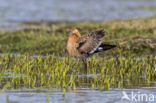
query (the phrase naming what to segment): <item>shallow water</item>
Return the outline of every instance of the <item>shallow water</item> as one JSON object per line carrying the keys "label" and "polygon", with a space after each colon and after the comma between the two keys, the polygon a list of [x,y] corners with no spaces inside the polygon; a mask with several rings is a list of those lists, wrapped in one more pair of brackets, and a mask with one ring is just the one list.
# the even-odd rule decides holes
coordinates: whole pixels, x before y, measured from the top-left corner
{"label": "shallow water", "polygon": [[40,20],[47,21],[88,21],[92,20],[96,21],[103,20],[117,19],[130,18],[143,17],[147,16],[151,16],[155,14],[154,12],[150,11],[141,10],[140,7],[143,7],[156,6],[156,4],[155,0],[0,0],[0,24],[1,28],[7,27],[12,28],[18,27],[18,22],[27,21],[42,21]]}
{"label": "shallow water", "polygon": [[[120,89],[122,90],[116,89],[108,91],[104,91],[94,90],[87,88],[82,88],[77,90],[67,91],[65,94],[65,96],[63,96],[61,91],[56,89],[51,90],[47,89],[26,89],[10,90],[4,93],[0,93],[0,98],[1,102],[0,103],[7,103],[8,100],[9,102],[10,103],[155,103],[154,101],[149,101],[148,97],[151,93],[154,97],[155,102],[156,100],[156,88],[154,87],[142,87],[138,89]],[[143,95],[141,94],[146,94],[147,98],[147,101],[141,101],[139,102],[139,98],[138,100],[137,97]],[[131,100],[122,99],[123,95],[123,92],[125,92]],[[132,93],[136,95],[135,98],[132,99]]]}
{"label": "shallow water", "polygon": [[[118,89],[120,88],[110,88],[109,90],[105,91],[97,89],[88,88],[88,84],[84,82],[82,82],[82,86],[77,88],[78,89],[70,89],[68,88],[64,93],[64,90],[59,88],[54,88],[38,87],[31,89],[25,88],[13,89],[9,89],[5,91],[2,90],[4,89],[0,89],[0,103],[155,103],[156,99],[156,83],[155,81],[145,82],[143,81],[139,83],[136,83],[128,85],[125,80],[124,85],[125,85],[124,88]],[[77,76],[77,77],[85,79],[86,78],[91,78],[95,76],[92,74],[82,74],[80,75],[74,75]],[[123,98],[125,92],[130,100],[124,99]],[[17,74],[14,78],[19,76],[21,74]],[[7,76],[7,78],[12,78],[12,76]],[[144,100],[142,99],[137,99],[140,98],[143,96]],[[144,77],[139,77],[136,79],[142,78],[146,78]],[[152,94],[153,98],[154,99],[150,99]],[[21,76],[24,77],[25,77],[25,75]],[[10,73],[7,74],[10,75]],[[99,76],[99,74],[96,75]],[[1,87],[1,83],[0,85]]]}

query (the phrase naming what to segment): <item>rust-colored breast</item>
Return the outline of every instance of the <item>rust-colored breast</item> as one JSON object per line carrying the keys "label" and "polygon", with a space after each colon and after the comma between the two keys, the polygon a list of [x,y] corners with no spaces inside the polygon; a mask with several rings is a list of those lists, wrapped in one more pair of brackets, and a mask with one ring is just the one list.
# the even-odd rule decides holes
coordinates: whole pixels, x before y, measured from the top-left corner
{"label": "rust-colored breast", "polygon": [[78,38],[76,35],[72,34],[71,34],[68,40],[67,45],[67,49],[70,55],[72,56],[76,56],[76,57],[80,55],[80,54],[76,47],[76,43],[78,39]]}

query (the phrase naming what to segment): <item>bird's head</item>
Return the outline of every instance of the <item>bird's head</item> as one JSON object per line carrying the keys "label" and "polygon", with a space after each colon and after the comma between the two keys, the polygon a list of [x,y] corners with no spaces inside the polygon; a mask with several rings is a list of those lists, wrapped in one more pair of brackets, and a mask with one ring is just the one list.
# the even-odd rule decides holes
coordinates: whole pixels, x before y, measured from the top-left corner
{"label": "bird's head", "polygon": [[72,32],[72,34],[78,36],[76,37],[81,37],[81,34],[80,34],[78,29],[74,29]]}

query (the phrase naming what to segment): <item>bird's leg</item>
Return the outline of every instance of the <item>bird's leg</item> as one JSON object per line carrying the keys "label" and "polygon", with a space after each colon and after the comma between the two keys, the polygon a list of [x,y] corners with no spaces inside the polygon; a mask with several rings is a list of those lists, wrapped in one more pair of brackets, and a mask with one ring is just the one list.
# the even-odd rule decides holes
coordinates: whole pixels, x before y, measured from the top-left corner
{"label": "bird's leg", "polygon": [[88,59],[84,58],[82,60],[84,67],[83,69],[84,73],[85,77],[86,76],[84,79],[84,83],[87,83],[87,68],[88,70],[87,65],[87,60]]}
{"label": "bird's leg", "polygon": [[82,60],[84,67],[84,73],[87,74],[87,62],[86,58],[82,58]]}

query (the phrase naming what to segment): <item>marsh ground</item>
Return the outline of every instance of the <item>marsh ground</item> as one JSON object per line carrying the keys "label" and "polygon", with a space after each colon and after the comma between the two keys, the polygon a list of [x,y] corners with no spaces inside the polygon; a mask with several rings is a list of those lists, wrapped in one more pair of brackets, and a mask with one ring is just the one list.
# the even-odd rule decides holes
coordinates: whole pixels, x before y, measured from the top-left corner
{"label": "marsh ground", "polygon": [[[33,103],[38,101],[38,100],[50,102],[55,98],[56,102],[76,102],[70,97],[74,94],[74,98],[78,97],[81,98],[75,101],[78,102],[99,102],[100,94],[104,101],[111,102],[121,102],[122,92],[121,92],[124,88],[127,92],[140,90],[146,93],[153,93],[155,97],[156,92],[155,88],[156,84],[156,18],[154,15],[153,17],[133,19],[123,20],[113,20],[101,22],[24,22],[27,27],[23,29],[17,30],[6,30],[0,32],[0,53],[1,51],[0,60],[0,88],[2,92],[0,99],[7,102],[19,102],[23,100],[17,99],[22,96],[27,98],[31,97],[31,93],[35,98],[31,98]],[[72,29],[79,26],[81,34],[86,34],[93,30],[102,29],[104,28],[107,33],[107,35],[102,39],[106,42],[117,45],[117,48],[96,55],[92,57],[87,59],[87,71],[88,75],[84,74],[84,69],[83,65],[81,61],[77,59],[69,57],[66,48],[66,43],[69,35]],[[85,95],[88,100],[84,99],[82,95]],[[98,95],[98,96],[93,95],[95,91]],[[111,94],[113,99],[109,98]],[[91,99],[87,97],[96,97]],[[22,101],[28,102],[26,99]]]}

